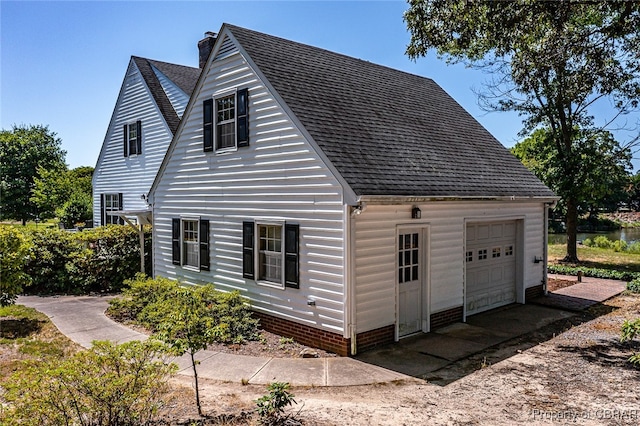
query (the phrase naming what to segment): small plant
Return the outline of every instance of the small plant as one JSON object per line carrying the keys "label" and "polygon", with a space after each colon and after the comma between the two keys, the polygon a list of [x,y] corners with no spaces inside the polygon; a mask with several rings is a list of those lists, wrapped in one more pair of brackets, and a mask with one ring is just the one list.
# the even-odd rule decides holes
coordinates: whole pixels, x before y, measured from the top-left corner
{"label": "small plant", "polygon": [[146,342],[135,341],[118,345],[108,342],[94,342],[92,349],[79,352],[64,360],[32,361],[9,378],[3,385],[6,391],[2,397],[9,403],[0,416],[0,423],[8,425],[88,425],[107,426],[144,424],[154,419],[168,391],[167,378],[177,370],[177,366],[161,361],[166,354],[166,348],[158,342]]}
{"label": "small plant", "polygon": [[260,419],[260,423],[266,425],[282,425],[288,420],[294,417],[290,414],[285,414],[285,408],[297,404],[294,399],[294,395],[289,391],[290,387],[290,383],[275,382],[268,385],[267,389],[269,393],[256,400],[257,410]]}
{"label": "small plant", "polygon": [[[621,342],[629,341],[634,339],[640,332],[640,318],[633,321],[625,320],[622,329]],[[628,360],[634,365],[640,367],[640,353],[634,353]]]}
{"label": "small plant", "polygon": [[295,343],[294,339],[289,337],[290,338],[284,337],[280,337],[279,342],[280,347],[282,348],[289,344],[293,344]]}
{"label": "small plant", "polygon": [[627,290],[633,293],[640,293],[640,278],[637,278],[633,280],[627,283]]}

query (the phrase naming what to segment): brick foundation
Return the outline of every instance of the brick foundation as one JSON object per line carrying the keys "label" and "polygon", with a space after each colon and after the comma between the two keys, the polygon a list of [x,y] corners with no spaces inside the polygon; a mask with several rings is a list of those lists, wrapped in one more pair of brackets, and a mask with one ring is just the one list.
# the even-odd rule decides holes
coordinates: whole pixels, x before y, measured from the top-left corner
{"label": "brick foundation", "polygon": [[432,314],[431,313],[430,320],[430,328],[432,331],[447,325],[458,322],[462,322],[463,318],[463,306],[458,307]]}
{"label": "brick foundation", "polygon": [[286,337],[292,338],[302,344],[333,352],[341,356],[350,356],[350,339],[346,339],[341,335],[294,322],[254,311],[254,316],[260,320],[260,325],[264,330]]}
{"label": "brick foundation", "polygon": [[392,343],[395,341],[395,325],[391,325],[357,334],[356,339],[357,351],[360,353],[374,348],[381,345]]}
{"label": "brick foundation", "polygon": [[527,288],[525,290],[525,303],[529,302],[530,300],[544,295],[544,286],[541,284],[536,286]]}

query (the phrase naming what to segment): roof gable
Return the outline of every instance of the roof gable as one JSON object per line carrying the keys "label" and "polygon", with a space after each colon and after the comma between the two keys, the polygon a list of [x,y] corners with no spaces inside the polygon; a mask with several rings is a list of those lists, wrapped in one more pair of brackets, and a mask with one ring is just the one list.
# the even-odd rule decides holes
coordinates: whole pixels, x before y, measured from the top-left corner
{"label": "roof gable", "polygon": [[226,24],[222,31],[227,28],[269,83],[291,110],[329,160],[357,195],[384,196],[473,197],[513,196],[524,197],[554,197],[553,193],[528,170],[466,111],[432,80],[310,46]]}
{"label": "roof gable", "polygon": [[174,108],[158,77],[153,69],[155,67],[177,86],[189,97],[192,93],[195,86],[201,70],[197,68],[188,67],[134,56],[132,58],[151,93],[151,94],[172,134],[175,134],[181,118]]}

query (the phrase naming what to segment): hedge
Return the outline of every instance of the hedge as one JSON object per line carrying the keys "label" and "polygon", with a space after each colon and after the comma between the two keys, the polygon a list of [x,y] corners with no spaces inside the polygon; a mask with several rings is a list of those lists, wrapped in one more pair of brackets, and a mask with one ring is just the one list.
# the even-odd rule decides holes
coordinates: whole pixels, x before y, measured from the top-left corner
{"label": "hedge", "polygon": [[[57,229],[35,229],[15,227],[14,229],[23,234],[28,246],[28,255],[22,271],[30,277],[31,284],[23,290],[31,294],[81,294],[91,292],[115,292],[121,289],[125,280],[133,278],[140,270],[139,237],[137,231],[128,226],[111,225],[74,233]],[[151,229],[145,229],[145,271],[151,271]]]}
{"label": "hedge", "polygon": [[566,266],[564,265],[548,264],[548,272],[551,273],[567,275],[578,275],[578,272],[581,272],[583,276],[608,279],[612,279],[630,282],[631,281],[640,278],[640,273],[624,271],[597,268]]}

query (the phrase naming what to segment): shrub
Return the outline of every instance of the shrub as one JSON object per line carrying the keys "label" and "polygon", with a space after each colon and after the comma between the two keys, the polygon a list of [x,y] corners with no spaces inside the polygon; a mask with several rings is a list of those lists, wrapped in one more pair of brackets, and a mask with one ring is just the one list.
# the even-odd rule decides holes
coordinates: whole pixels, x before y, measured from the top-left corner
{"label": "shrub", "polygon": [[295,403],[294,395],[289,391],[290,387],[289,383],[274,382],[268,385],[267,389],[269,393],[256,400],[257,410],[261,424],[270,425],[280,425],[284,423],[293,416],[285,414],[285,408]]}
{"label": "shrub", "polygon": [[170,302],[171,296],[179,287],[179,282],[161,277],[153,278],[149,278],[139,272],[133,279],[125,280],[122,296],[111,300],[108,311],[110,315],[121,321],[136,321],[150,329],[155,330],[160,319],[155,304],[158,303]]}
{"label": "shrub", "polygon": [[552,264],[548,264],[548,272],[552,273],[568,275],[577,275],[579,271],[585,276],[599,278],[620,280],[628,282],[640,277],[640,273],[596,268],[591,268],[579,266],[576,267],[572,266]]}
{"label": "shrub", "polygon": [[629,253],[636,254],[640,254],[640,241],[634,241],[633,243],[629,244],[626,251]]}
{"label": "shrub", "polygon": [[587,239],[583,240],[582,244],[588,247],[593,247],[593,240],[589,238],[585,238]]}
{"label": "shrub", "polygon": [[[629,341],[634,339],[640,332],[640,318],[633,321],[625,320],[622,329],[621,342]],[[640,353],[635,353],[629,358],[629,362],[637,366],[640,366]]]}
{"label": "shrub", "polygon": [[78,353],[62,361],[33,362],[10,377],[3,386],[6,390],[4,397],[9,404],[0,418],[4,425],[80,425],[113,426],[139,425],[153,420],[168,390],[167,378],[177,370],[177,366],[167,364],[161,360],[166,354],[166,348],[158,342],[149,341],[145,342],[134,341],[118,345],[108,342],[94,342],[93,348]]}
{"label": "shrub", "polygon": [[77,192],[72,194],[68,200],[62,205],[62,207],[56,210],[56,215],[64,225],[67,228],[73,228],[78,223],[83,223],[92,220],[93,213],[92,206],[92,198],[90,193],[88,194]]}
{"label": "shrub", "polygon": [[627,289],[628,290],[634,293],[640,293],[640,278],[637,278],[633,280],[627,283]]}
{"label": "shrub", "polygon": [[24,268],[28,261],[29,257],[29,242],[23,233],[11,226],[0,226],[0,306],[6,306],[15,303],[17,295],[22,292],[24,287],[30,284],[31,278],[24,272]]}
{"label": "shrub", "polygon": [[33,284],[28,291],[32,293],[78,293],[83,289],[73,289],[74,285],[67,271],[66,266],[73,254],[83,248],[76,239],[74,234],[55,228],[49,229],[32,229],[28,230],[31,243],[29,260],[25,267],[25,272],[31,276]]}
{"label": "shrub", "polygon": [[[76,234],[84,249],[74,252],[66,266],[66,270],[69,275],[74,286],[90,291],[111,292],[120,290],[126,280],[133,278],[140,269],[139,237],[137,232],[128,226],[110,225],[80,232]],[[145,246],[145,264],[150,258],[150,232],[147,231]]]}
{"label": "shrub", "polygon": [[612,248],[612,244],[614,243],[605,236],[601,235],[600,236],[596,236],[593,240],[593,247],[608,249]]}

